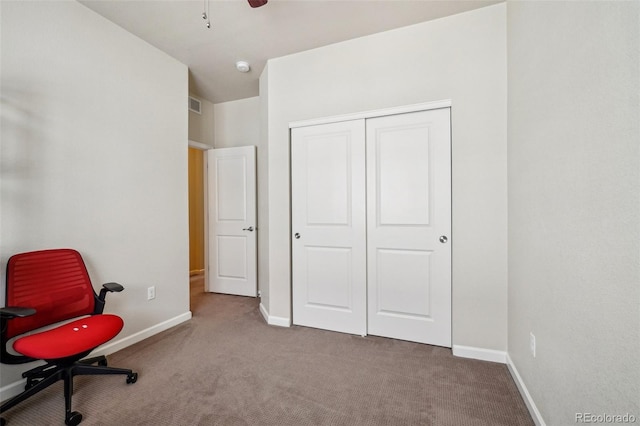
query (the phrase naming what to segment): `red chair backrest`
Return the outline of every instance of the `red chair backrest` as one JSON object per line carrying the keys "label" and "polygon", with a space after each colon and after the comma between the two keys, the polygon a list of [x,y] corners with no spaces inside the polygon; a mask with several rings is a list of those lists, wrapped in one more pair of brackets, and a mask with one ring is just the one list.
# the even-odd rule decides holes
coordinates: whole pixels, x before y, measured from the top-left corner
{"label": "red chair backrest", "polygon": [[16,318],[8,321],[7,329],[5,337],[8,339],[26,332],[75,317],[91,314],[94,310],[95,294],[85,265],[80,254],[76,251],[71,249],[53,249],[17,254],[9,259],[7,267],[6,296],[6,306],[35,308],[37,314],[22,318]]}

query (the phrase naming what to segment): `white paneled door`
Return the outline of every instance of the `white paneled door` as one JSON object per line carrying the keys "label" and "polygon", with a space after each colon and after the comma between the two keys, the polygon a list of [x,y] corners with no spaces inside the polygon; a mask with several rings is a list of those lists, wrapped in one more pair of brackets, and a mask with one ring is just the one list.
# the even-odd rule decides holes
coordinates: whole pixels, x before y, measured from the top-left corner
{"label": "white paneled door", "polygon": [[257,296],[257,248],[256,207],[256,179],[255,146],[228,148],[207,150],[208,160],[208,183],[209,195],[208,199],[209,247],[209,291],[244,296]]}
{"label": "white paneled door", "polygon": [[362,335],[366,334],[366,286],[365,165],[364,122],[359,120],[292,129],[292,224],[293,320],[295,324]]}
{"label": "white paneled door", "polygon": [[368,293],[368,334],[451,347],[451,250],[450,246],[451,214],[450,112],[448,108],[369,119],[366,124],[367,154],[367,183]]}
{"label": "white paneled door", "polygon": [[451,193],[450,108],[443,108],[334,123],[292,128],[292,209],[293,323],[302,325],[357,334],[368,334],[451,347]]}

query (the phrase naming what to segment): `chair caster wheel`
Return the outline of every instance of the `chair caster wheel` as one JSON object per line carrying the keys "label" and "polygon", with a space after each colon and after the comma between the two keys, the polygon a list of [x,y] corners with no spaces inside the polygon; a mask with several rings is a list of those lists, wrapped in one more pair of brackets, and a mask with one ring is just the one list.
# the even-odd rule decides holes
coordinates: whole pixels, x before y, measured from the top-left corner
{"label": "chair caster wheel", "polygon": [[106,359],[102,360],[101,360],[96,363],[100,366],[107,366],[108,364]]}
{"label": "chair caster wheel", "polygon": [[65,424],[69,426],[75,426],[79,424],[82,420],[82,414],[76,411],[74,411],[67,415],[65,420]]}
{"label": "chair caster wheel", "polygon": [[126,382],[127,384],[131,384],[136,383],[136,382],[138,378],[138,373],[134,372],[127,376]]}

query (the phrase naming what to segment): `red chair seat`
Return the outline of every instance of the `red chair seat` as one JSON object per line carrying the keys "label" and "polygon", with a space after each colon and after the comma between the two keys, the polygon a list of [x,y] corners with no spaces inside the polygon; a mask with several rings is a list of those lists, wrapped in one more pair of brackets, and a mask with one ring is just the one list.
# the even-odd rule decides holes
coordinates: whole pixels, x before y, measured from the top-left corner
{"label": "red chair seat", "polygon": [[123,321],[119,316],[108,314],[99,314],[77,320],[53,329],[20,338],[14,342],[13,347],[17,352],[32,358],[48,360],[70,357],[91,350],[115,337],[123,328]]}

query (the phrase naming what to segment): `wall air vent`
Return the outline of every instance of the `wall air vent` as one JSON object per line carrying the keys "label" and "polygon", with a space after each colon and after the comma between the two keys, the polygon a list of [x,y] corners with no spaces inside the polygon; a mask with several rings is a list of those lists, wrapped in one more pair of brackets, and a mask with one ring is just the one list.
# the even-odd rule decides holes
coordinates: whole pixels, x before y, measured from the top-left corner
{"label": "wall air vent", "polygon": [[189,96],[189,110],[198,114],[201,114],[201,101],[195,97]]}

